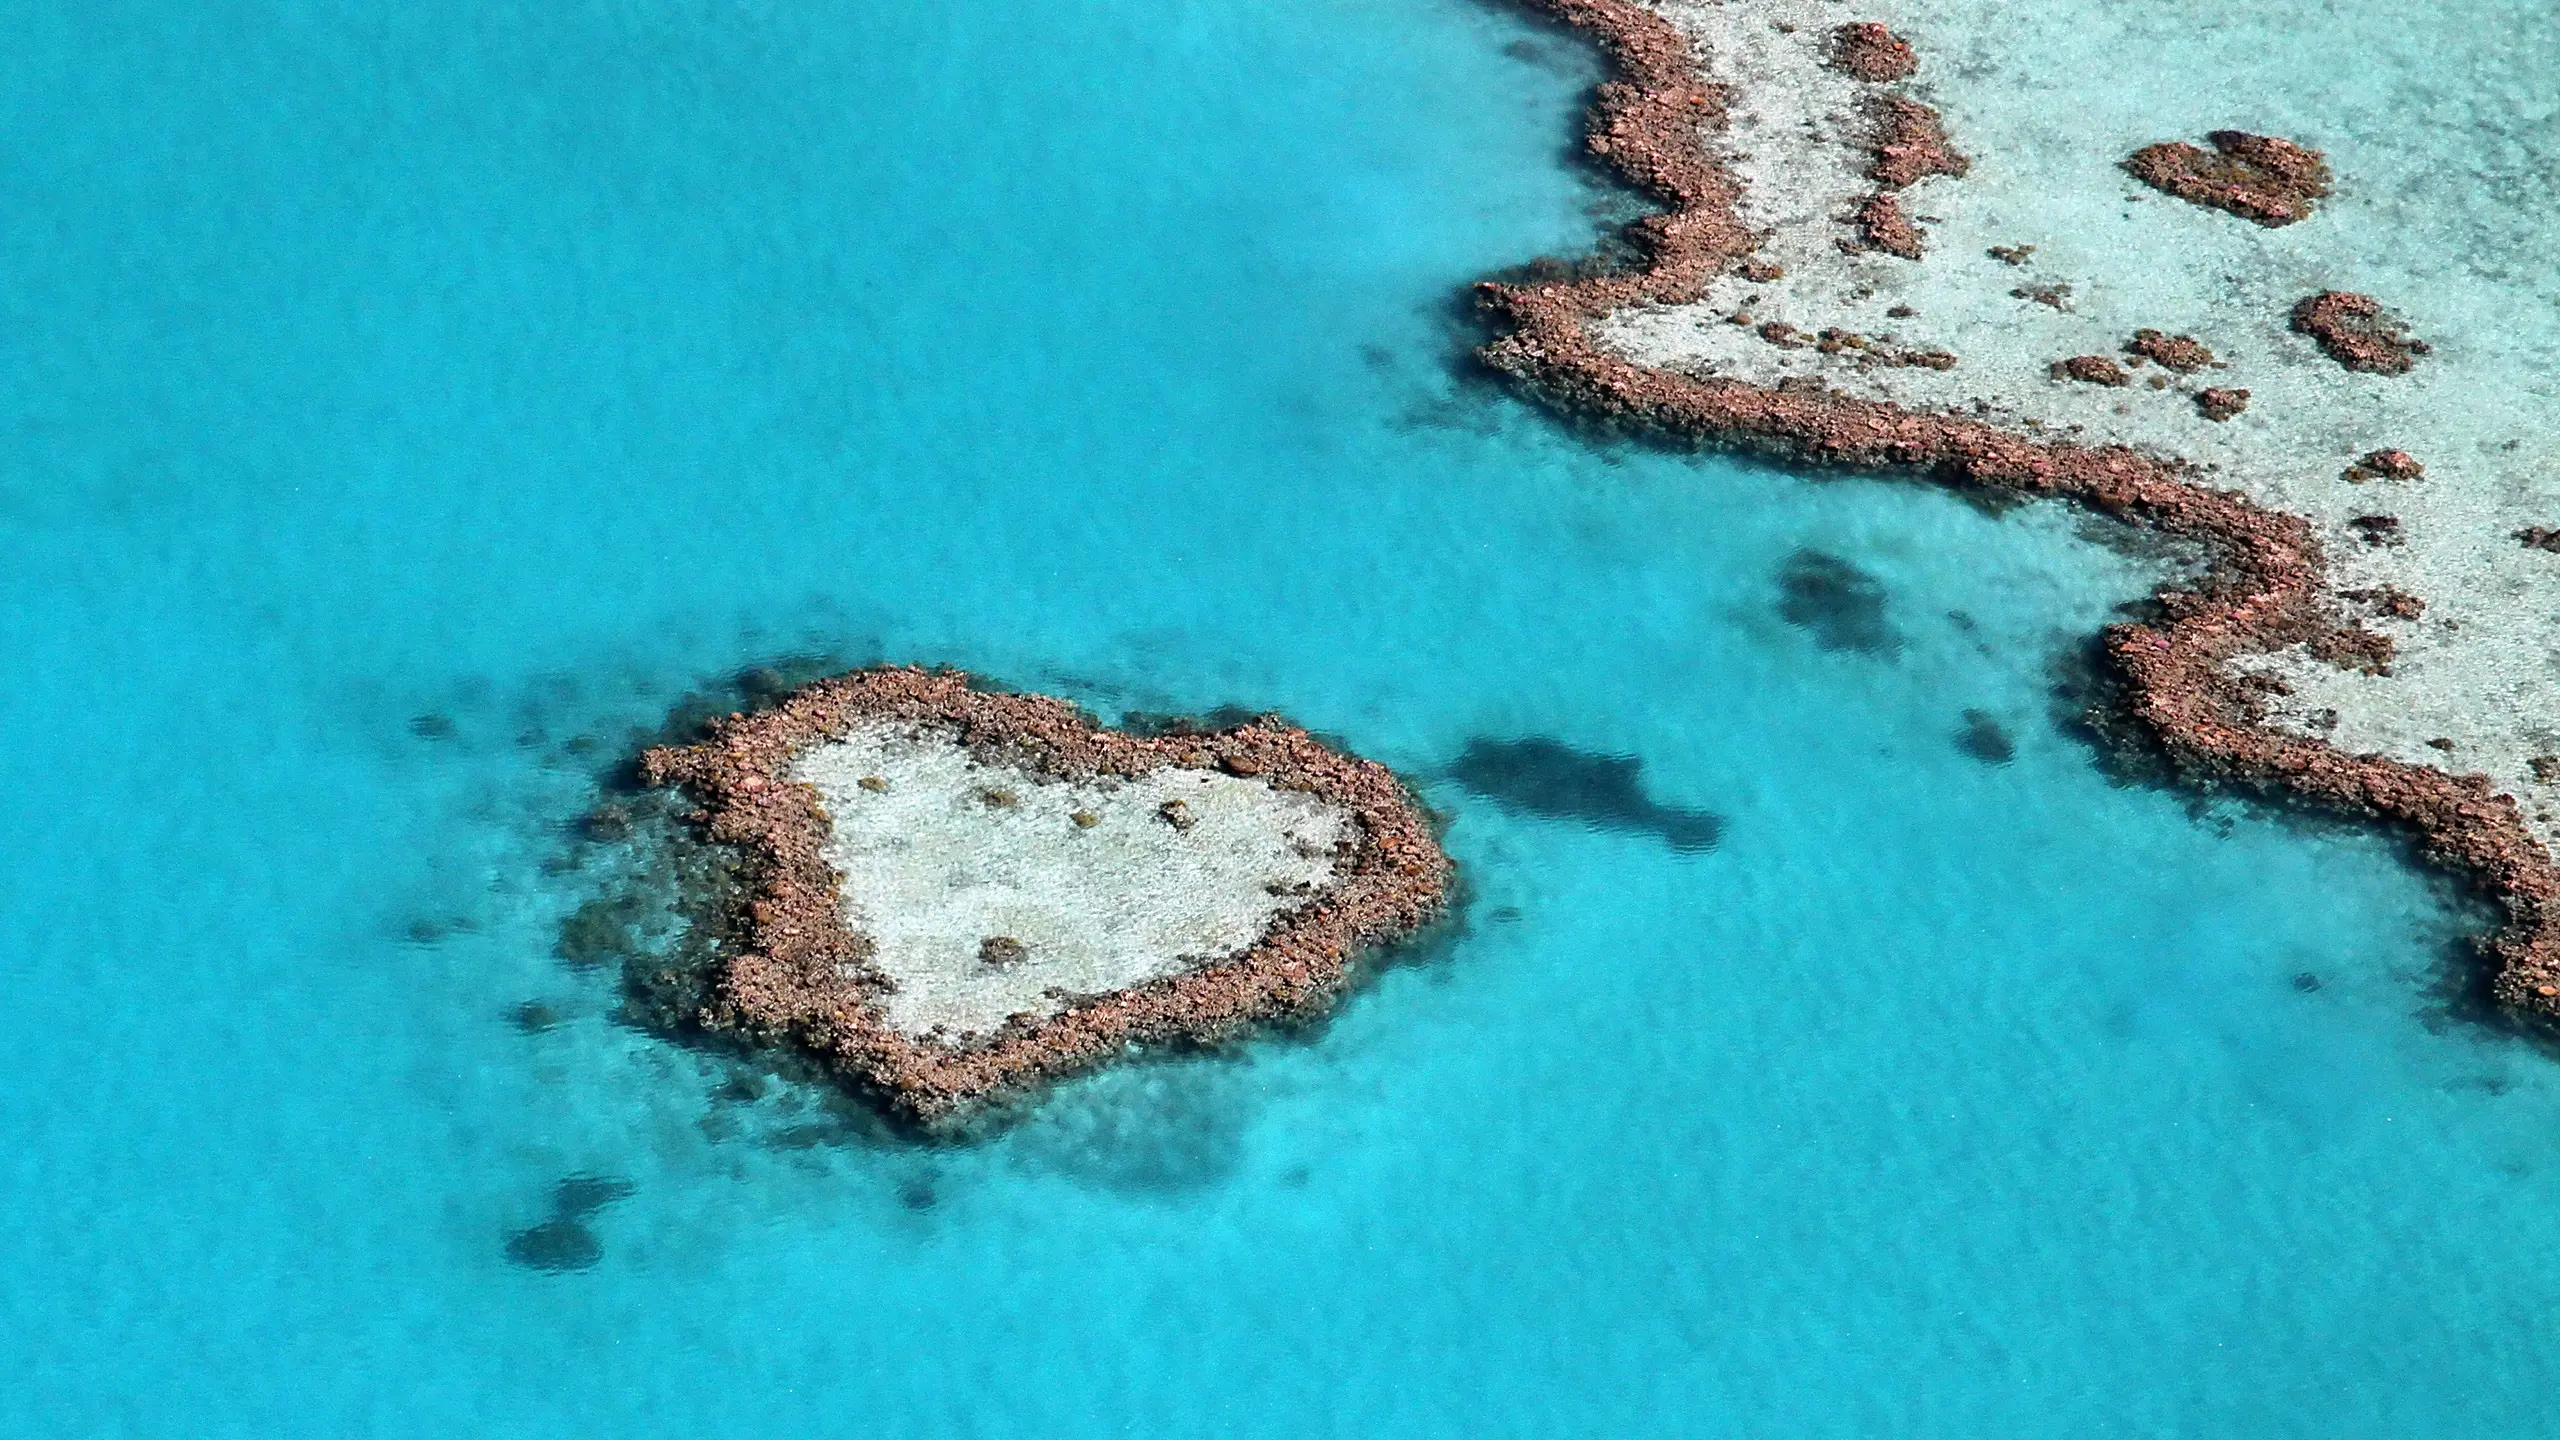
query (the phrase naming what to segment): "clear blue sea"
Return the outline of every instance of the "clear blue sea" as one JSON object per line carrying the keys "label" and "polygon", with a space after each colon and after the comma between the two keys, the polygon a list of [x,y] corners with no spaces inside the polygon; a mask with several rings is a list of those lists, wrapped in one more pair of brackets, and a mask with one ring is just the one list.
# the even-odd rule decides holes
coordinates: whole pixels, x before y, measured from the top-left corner
{"label": "clear blue sea", "polygon": [[[0,872],[0,1434],[11,1436],[2523,1436],[2560,1432],[2560,1064],[2459,1010],[2467,903],[2379,838],[2107,778],[2054,693],[2085,641],[2156,569],[2056,511],[1985,512],[1924,488],[1651,451],[1579,434],[1468,372],[1464,283],[1540,252],[1578,252],[1617,201],[1570,161],[1593,62],[1567,38],[1471,0],[958,0],[929,4],[7,2],[0,60],[0,776],[11,836]],[[1402,769],[1443,813],[1469,888],[1463,919],[1310,1033],[1073,1083],[1003,1137],[960,1149],[881,1142],[813,1092],[617,1024],[614,972],[564,965],[554,941],[611,861],[574,837],[614,759],[690,691],[803,655],[957,664],[1118,713],[1274,708]],[[1724,817],[1712,850],[1640,825],[1546,815],[1450,777],[1471,743],[1532,740],[1635,761],[1647,804]],[[568,1177],[597,1177],[593,1264],[545,1271],[509,1258]]]}

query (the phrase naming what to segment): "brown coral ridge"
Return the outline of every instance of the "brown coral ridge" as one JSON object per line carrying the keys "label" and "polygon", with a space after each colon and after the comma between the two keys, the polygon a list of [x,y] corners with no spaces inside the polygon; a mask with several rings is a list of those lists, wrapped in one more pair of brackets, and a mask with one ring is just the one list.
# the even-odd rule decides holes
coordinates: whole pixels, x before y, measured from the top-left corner
{"label": "brown coral ridge", "polygon": [[2415,359],[2431,352],[2427,343],[2410,336],[2404,323],[2389,315],[2375,298],[2354,292],[2323,291],[2304,298],[2291,311],[2290,328],[2315,340],[2326,354],[2349,370],[2380,374],[2403,374],[2412,369]]}
{"label": "brown coral ridge", "polygon": [[1868,21],[1843,24],[1834,31],[1825,64],[1865,83],[1886,83],[1902,80],[1917,72],[1918,58],[1911,45],[1881,23]]}
{"label": "brown coral ridge", "polygon": [[2211,152],[2186,142],[2165,142],[2144,147],[2126,160],[2123,167],[2147,185],[2190,202],[2232,213],[2264,226],[2279,227],[2310,217],[2315,202],[2331,194],[2331,173],[2322,153],[2282,138],[2220,129],[2208,135]]}
{"label": "brown coral ridge", "polygon": [[[1142,736],[1100,728],[1062,700],[974,690],[961,673],[892,667],[854,672],[806,685],[771,710],[714,721],[700,744],[647,750],[639,766],[648,785],[680,785],[700,804],[694,818],[708,839],[739,852],[746,881],[716,982],[694,1021],[712,1033],[803,1049],[913,1123],[945,1125],[991,1097],[1089,1066],[1132,1045],[1218,1040],[1257,1025],[1320,1014],[1351,980],[1359,955],[1428,924],[1445,906],[1452,868],[1406,789],[1387,768],[1331,749],[1272,716],[1218,732]],[[1355,823],[1334,882],[1278,916],[1252,947],[1203,968],[1075,1002],[1049,1018],[1018,1014],[993,1033],[943,1045],[893,1030],[877,1001],[885,980],[866,963],[871,943],[848,928],[841,912],[839,878],[820,852],[829,828],[814,788],[787,778],[799,754],[875,719],[947,729],[974,752],[1064,779],[1141,775],[1164,768],[1215,769],[1305,791],[1350,811]],[[999,936],[980,949],[993,965],[1011,956]]]}
{"label": "brown coral ridge", "polygon": [[2266,725],[2262,698],[2232,678],[2230,658],[2300,646],[2337,663],[2377,669],[2390,660],[2390,641],[2345,621],[2325,603],[2324,555],[2307,522],[2206,485],[2194,467],[2120,447],[2031,438],[1958,414],[1922,414],[1795,381],[1783,390],[1645,368],[1599,346],[1590,326],[1625,306],[1696,301],[1707,280],[1757,243],[1734,219],[1735,186],[1706,149],[1706,134],[1722,125],[1722,97],[1701,84],[1698,61],[1673,25],[1629,0],[1541,0],[1550,12],[1593,35],[1622,76],[1603,87],[1590,121],[1590,148],[1670,210],[1631,228],[1643,268],[1534,285],[1480,284],[1478,301],[1503,331],[1481,351],[1486,361],[1565,410],[1679,439],[1754,446],[1808,462],[1918,471],[1943,482],[2027,496],[2061,498],[2204,545],[2214,561],[2197,587],[2162,591],[2159,622],[2112,625],[2104,641],[2131,716],[2193,778],[2244,783],[2410,828],[2433,861],[2465,873],[2502,904],[2506,923],[2480,941],[2497,1000],[2519,1012],[2560,1019],[2560,874],[2511,799],[2493,792],[2489,778],[2360,754]]}

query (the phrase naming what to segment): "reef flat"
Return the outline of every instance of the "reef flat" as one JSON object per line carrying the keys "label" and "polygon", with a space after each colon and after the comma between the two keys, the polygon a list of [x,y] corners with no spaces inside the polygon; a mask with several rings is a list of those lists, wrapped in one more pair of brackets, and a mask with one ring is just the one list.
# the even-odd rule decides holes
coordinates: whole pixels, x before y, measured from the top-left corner
{"label": "reef flat", "polygon": [[2550,604],[2560,500],[2541,441],[2551,417],[2489,370],[2481,337],[2438,333],[2344,283],[2319,238],[2357,178],[2320,153],[2317,137],[2171,131],[2062,149],[2069,186],[1972,140],[1968,119],[1994,110],[1966,87],[2019,80],[1976,52],[1960,66],[1933,64],[1932,35],[1997,33],[1961,0],[1846,5],[1828,0],[1543,0],[1546,9],[1596,38],[1620,72],[1600,90],[1587,127],[1590,150],[1665,208],[1629,227],[1635,265],[1478,288],[1501,331],[1485,358],[1562,406],[1657,433],[2081,504],[2201,546],[2205,572],[2158,595],[2158,619],[2111,628],[2105,642],[2133,716],[2190,774],[2248,782],[2410,827],[2435,859],[2465,871],[2505,905],[2506,923],[2485,941],[2496,996],[2516,1010],[2560,1017],[2559,722],[2549,716],[2560,607]]}
{"label": "reef flat", "polygon": [[1401,783],[1382,765],[1342,754],[1274,717],[1215,731],[1140,735],[1103,728],[1056,698],[973,689],[961,674],[885,667],[817,680],[764,711],[716,720],[700,744],[652,748],[640,760],[643,780],[690,793],[703,834],[743,858],[735,915],[691,1023],[750,1041],[802,1049],[914,1121],[945,1123],[995,1094],[1087,1066],[1131,1045],[1214,1040],[1256,1024],[1319,1014],[1349,981],[1359,955],[1427,924],[1444,906],[1451,866]]}

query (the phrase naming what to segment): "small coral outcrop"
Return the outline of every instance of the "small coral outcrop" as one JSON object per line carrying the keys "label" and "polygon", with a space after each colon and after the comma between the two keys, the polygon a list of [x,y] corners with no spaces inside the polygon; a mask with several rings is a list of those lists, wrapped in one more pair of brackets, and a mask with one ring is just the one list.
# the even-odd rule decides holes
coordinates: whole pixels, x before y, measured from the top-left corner
{"label": "small coral outcrop", "polygon": [[2168,334],[2157,329],[2141,328],[2123,347],[2126,353],[2140,357],[2181,374],[2195,373],[2213,365],[2216,358],[2212,350],[2190,336]]}
{"label": "small coral outcrop", "polygon": [[1868,21],[1843,24],[1834,31],[1826,63],[1832,68],[1867,83],[1887,83],[1904,79],[1915,73],[1919,62],[1912,46],[1881,23]]}
{"label": "small coral outcrop", "polygon": [[2235,130],[2217,130],[2207,137],[2211,150],[2182,141],[2157,143],[2143,148],[2123,162],[2127,170],[2149,186],[2196,204],[2222,210],[2268,227],[2281,227],[2310,217],[2316,202],[2331,194],[2332,174],[2321,152],[2288,140]]}
{"label": "small coral outcrop", "polygon": [[2431,352],[2427,343],[2411,336],[2405,323],[2390,315],[2374,297],[2353,292],[2325,291],[2303,298],[2291,311],[2290,328],[2315,340],[2327,355],[2349,370],[2379,374],[2404,374],[2412,368],[2416,359]]}

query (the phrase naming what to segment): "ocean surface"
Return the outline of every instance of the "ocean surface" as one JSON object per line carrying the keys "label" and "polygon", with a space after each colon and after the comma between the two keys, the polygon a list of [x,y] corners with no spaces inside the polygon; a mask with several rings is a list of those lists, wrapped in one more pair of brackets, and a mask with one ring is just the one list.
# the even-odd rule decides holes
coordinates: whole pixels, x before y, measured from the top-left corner
{"label": "ocean surface", "polygon": [[[1465,282],[1542,252],[1575,253],[1625,204],[1570,159],[1594,62],[1571,38],[1471,0],[1094,0],[1078,4],[7,3],[0,61],[1,773],[12,837],[0,875],[0,1434],[15,1436],[2517,1436],[2560,1433],[2560,1061],[2469,1013],[2462,941],[2481,913],[2383,838],[2111,777],[2068,718],[2086,641],[2165,561],[2065,514],[1584,436],[1472,372]],[[1468,886],[1463,913],[1313,1031],[1075,1082],[999,1138],[940,1150],[885,1140],[831,1097],[617,1023],[618,981],[560,934],[620,862],[578,829],[636,740],[748,668],[810,660],[948,662],[1118,714],[1274,708],[1400,768],[1444,816]],[[2306,61],[2266,86],[2353,86]]]}

